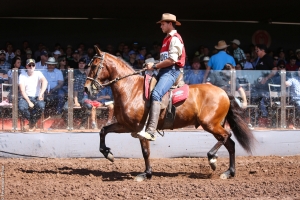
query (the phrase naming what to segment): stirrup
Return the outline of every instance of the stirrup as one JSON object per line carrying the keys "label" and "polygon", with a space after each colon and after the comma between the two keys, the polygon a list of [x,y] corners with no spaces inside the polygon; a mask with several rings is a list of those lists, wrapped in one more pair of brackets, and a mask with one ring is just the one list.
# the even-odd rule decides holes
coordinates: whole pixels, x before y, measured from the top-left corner
{"label": "stirrup", "polygon": [[153,134],[143,131],[139,132],[135,135],[137,135],[139,139],[146,139],[150,141],[155,141],[156,140],[156,136],[157,135]]}

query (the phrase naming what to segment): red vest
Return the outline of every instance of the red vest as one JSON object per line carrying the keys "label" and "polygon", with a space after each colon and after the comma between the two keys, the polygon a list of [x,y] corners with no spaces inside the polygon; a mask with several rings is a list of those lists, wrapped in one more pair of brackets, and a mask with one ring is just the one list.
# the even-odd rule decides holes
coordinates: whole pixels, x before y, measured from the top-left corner
{"label": "red vest", "polygon": [[181,37],[178,33],[176,33],[172,36],[168,35],[163,41],[163,43],[162,47],[160,51],[160,61],[167,60],[165,59],[169,58],[169,48],[172,37],[177,37],[181,42],[183,44],[182,55],[178,57],[178,61],[175,64],[179,67],[181,68],[184,67],[185,63],[186,54],[183,41]]}

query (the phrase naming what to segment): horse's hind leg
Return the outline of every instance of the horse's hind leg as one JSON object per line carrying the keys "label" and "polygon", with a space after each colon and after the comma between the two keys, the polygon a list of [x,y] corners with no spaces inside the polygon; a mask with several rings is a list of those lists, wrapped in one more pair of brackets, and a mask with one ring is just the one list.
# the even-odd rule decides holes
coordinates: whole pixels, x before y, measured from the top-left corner
{"label": "horse's hind leg", "polygon": [[215,145],[207,154],[209,163],[212,169],[215,170],[216,168],[217,156],[217,152],[220,147],[224,144],[229,153],[230,159],[230,166],[228,170],[222,174],[221,174],[220,178],[224,179],[232,177],[236,176],[235,175],[235,145],[234,141],[230,138],[231,134],[219,124],[216,126],[209,126],[212,128],[205,128],[205,130],[213,134],[214,136],[218,141]]}
{"label": "horse's hind leg", "polygon": [[217,165],[217,161],[218,155],[217,157],[217,152],[222,145],[223,145],[223,142],[222,141],[218,141],[211,150],[207,153],[209,164],[211,166],[212,170],[216,171],[215,170]]}
{"label": "horse's hind leg", "polygon": [[224,145],[228,151],[229,152],[230,160],[230,165],[229,169],[222,174],[220,176],[221,179],[226,179],[232,177],[236,176],[235,175],[235,142],[230,138],[228,138],[225,143]]}
{"label": "horse's hind leg", "polygon": [[145,180],[146,178],[151,179],[152,175],[152,169],[150,165],[150,158],[149,160],[150,154],[150,148],[149,141],[145,139],[140,139],[140,142],[144,159],[145,163],[146,169],[144,173],[138,175],[135,179],[135,180],[139,182]]}

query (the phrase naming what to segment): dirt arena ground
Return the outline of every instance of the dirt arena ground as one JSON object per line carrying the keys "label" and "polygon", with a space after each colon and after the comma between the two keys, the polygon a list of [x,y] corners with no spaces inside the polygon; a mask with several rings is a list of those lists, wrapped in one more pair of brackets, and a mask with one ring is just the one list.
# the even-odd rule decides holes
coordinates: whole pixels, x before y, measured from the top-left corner
{"label": "dirt arena ground", "polygon": [[224,180],[219,179],[219,175],[228,168],[228,158],[219,158],[217,170],[214,173],[210,168],[206,158],[184,158],[162,159],[152,159],[153,175],[153,179],[142,182],[135,182],[134,177],[145,169],[143,159],[124,159],[116,158],[114,164],[105,159],[22,159],[0,158],[0,164],[2,168],[1,177],[3,199],[95,199],[300,199],[300,156],[280,157],[270,156],[268,157],[237,157],[236,164],[237,173],[235,178]]}

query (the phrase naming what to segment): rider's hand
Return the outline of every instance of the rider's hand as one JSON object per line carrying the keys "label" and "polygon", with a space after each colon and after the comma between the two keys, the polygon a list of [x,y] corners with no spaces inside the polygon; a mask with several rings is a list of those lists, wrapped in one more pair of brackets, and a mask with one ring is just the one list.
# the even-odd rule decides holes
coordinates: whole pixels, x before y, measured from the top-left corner
{"label": "rider's hand", "polygon": [[150,62],[148,63],[147,63],[145,68],[148,70],[153,70],[153,65],[155,64]]}

